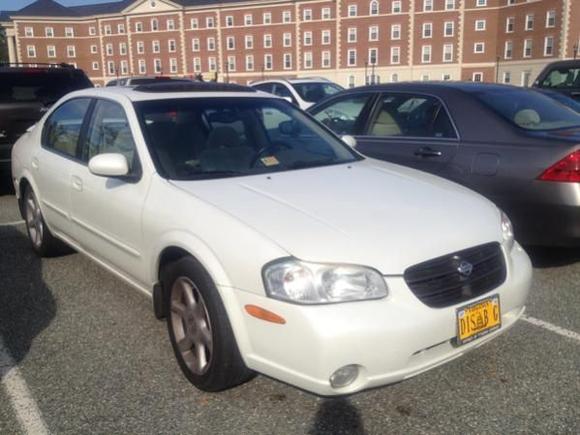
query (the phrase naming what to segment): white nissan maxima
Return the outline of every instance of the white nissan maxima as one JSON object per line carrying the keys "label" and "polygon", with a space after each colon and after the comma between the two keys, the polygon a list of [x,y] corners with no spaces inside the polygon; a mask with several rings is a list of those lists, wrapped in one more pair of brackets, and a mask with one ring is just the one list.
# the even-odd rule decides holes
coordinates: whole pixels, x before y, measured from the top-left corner
{"label": "white nissan maxima", "polygon": [[52,255],[62,240],[151,297],[157,317],[167,319],[169,335],[178,362],[186,377],[200,390],[217,391],[237,385],[259,372],[320,395],[339,395],[400,381],[446,362],[480,346],[510,328],[523,313],[531,279],[530,259],[513,238],[510,220],[488,200],[451,182],[414,170],[362,157],[307,115],[285,101],[241,86],[192,83],[84,90],[64,96],[14,147],[12,163],[16,191],[34,250],[41,255]]}

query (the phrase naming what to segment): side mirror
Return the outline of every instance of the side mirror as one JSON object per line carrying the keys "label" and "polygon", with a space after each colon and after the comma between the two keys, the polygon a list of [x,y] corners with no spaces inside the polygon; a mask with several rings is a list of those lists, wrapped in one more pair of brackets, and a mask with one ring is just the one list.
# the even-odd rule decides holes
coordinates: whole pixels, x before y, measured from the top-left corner
{"label": "side mirror", "polygon": [[352,148],[355,148],[357,144],[357,142],[356,140],[353,136],[349,135],[343,135],[341,138],[343,142]]}
{"label": "side mirror", "polygon": [[88,166],[91,173],[98,176],[109,177],[121,177],[129,175],[129,167],[127,159],[123,154],[115,153],[106,153],[104,154],[97,155],[90,159]]}

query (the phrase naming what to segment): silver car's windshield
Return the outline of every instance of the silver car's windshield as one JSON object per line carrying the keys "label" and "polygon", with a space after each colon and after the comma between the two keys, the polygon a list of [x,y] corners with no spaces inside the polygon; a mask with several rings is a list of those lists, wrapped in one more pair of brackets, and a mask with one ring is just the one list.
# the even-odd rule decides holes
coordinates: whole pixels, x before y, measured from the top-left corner
{"label": "silver car's windshield", "polygon": [[160,173],[168,178],[181,180],[194,179],[221,178],[232,176],[248,175],[346,163],[361,159],[359,155],[302,112],[283,100],[259,98],[191,98],[140,102],[135,104],[148,144]]}

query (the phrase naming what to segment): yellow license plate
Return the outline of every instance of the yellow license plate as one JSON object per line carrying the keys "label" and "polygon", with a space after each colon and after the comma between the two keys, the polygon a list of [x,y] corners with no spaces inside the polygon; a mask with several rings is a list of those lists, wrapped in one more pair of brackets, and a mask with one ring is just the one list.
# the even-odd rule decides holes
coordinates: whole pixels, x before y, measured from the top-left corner
{"label": "yellow license plate", "polygon": [[499,294],[491,297],[462,307],[457,310],[457,345],[465,344],[494,331],[501,327],[501,318]]}

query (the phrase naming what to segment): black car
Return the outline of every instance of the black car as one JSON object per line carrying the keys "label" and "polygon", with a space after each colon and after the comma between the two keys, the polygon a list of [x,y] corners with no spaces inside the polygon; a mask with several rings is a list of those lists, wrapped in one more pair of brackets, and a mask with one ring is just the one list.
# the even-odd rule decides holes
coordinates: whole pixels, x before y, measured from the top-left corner
{"label": "black car", "polygon": [[549,97],[538,92],[513,86],[458,82],[418,83],[397,83],[357,88],[342,92],[309,109],[311,114],[337,134],[355,136],[357,150],[368,156],[408,166],[447,178],[481,193],[493,201],[513,219],[517,238],[524,244],[543,245],[580,246],[580,115]]}
{"label": "black car", "polygon": [[533,85],[536,88],[553,90],[566,95],[580,101],[580,60],[570,60],[549,63],[539,75]]}
{"label": "black car", "polygon": [[3,180],[10,177],[10,163],[12,146],[16,141],[27,129],[38,121],[52,104],[71,91],[94,86],[83,71],[66,64],[53,65],[43,64],[0,64],[0,176]]}

